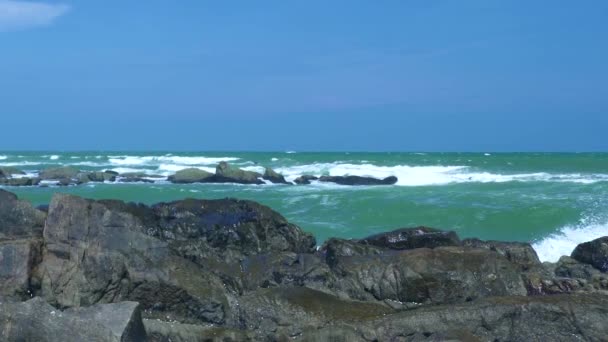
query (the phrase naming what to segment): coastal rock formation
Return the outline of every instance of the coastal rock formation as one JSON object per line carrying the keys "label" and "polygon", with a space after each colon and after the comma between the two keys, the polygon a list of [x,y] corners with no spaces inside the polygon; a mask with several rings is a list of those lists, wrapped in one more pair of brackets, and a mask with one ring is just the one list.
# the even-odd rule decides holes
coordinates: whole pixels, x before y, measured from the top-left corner
{"label": "coastal rock formation", "polygon": [[260,178],[264,176],[256,172],[250,171],[246,171],[238,168],[234,168],[226,162],[220,162],[216,168],[216,174],[215,172],[214,182],[227,183],[252,184],[265,184]]}
{"label": "coastal rock formation", "polygon": [[39,210],[8,192],[0,190],[0,339],[4,341],[38,340],[43,341],[202,341],[213,340],[262,341],[292,340],[311,341],[412,341],[577,340],[602,341],[608,334],[608,273],[602,270],[605,238],[578,246],[572,258],[565,256],[556,264],[541,263],[530,244],[468,239],[460,240],[455,233],[426,227],[403,228],[355,240],[331,238],[317,250],[315,238],[269,208],[254,202],[233,199],[211,200],[189,199],[149,206],[112,200],[90,200],[63,194],[55,195],[46,211]]}
{"label": "coastal rock formation", "polygon": [[173,175],[168,177],[168,180],[173,183],[181,184],[196,183],[203,183],[211,180],[215,176],[211,173],[197,168],[190,168],[182,170],[177,172]]}
{"label": "coastal rock formation", "polygon": [[398,178],[394,176],[390,176],[383,179],[379,179],[371,177],[351,176],[321,176],[318,181],[325,182],[330,182],[342,185],[392,185],[398,182]]}
{"label": "coastal rock formation", "polygon": [[290,184],[285,180],[284,176],[278,173],[277,172],[270,168],[266,168],[264,173],[263,178],[264,179],[276,184]]}

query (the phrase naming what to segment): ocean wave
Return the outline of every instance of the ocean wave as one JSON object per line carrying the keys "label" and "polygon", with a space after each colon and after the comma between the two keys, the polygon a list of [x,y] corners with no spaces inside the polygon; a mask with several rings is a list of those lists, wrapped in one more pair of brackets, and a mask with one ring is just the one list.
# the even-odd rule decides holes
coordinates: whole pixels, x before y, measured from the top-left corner
{"label": "ocean wave", "polygon": [[209,165],[216,164],[222,161],[227,161],[227,162],[239,160],[241,158],[231,157],[193,157],[173,156],[168,155],[164,156],[109,156],[109,162],[115,165],[122,165],[126,166],[158,164],[170,164],[191,166],[200,165]]}
{"label": "ocean wave", "polygon": [[560,257],[565,255],[569,256],[577,245],[586,242],[608,235],[608,222],[604,223],[597,223],[585,224],[583,221],[581,224],[573,226],[564,226],[560,231],[545,238],[533,244],[533,247],[536,251],[541,261],[556,262]]}
{"label": "ocean wave", "polygon": [[371,164],[358,164],[335,162],[337,163],[321,163],[277,168],[276,171],[283,174],[287,180],[291,181],[302,175],[315,175],[344,176],[348,175],[381,178],[395,176],[399,179],[396,185],[403,186],[420,186],[443,185],[459,183],[493,183],[516,182],[569,182],[585,184],[590,184],[598,182],[608,182],[608,174],[552,174],[543,172],[515,174],[499,174],[487,172],[477,172],[466,166],[411,166],[407,165],[387,166],[379,166]]}
{"label": "ocean wave", "polygon": [[61,157],[58,155],[52,155],[48,157],[50,158],[48,159],[53,160],[57,160]]}
{"label": "ocean wave", "polygon": [[9,157],[5,155],[0,155],[0,160],[5,160]]}

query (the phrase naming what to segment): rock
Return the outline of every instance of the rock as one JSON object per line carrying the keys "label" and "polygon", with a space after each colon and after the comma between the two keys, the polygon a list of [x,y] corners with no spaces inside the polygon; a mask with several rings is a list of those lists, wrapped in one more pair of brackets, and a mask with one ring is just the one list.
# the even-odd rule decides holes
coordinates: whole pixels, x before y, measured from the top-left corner
{"label": "rock", "polygon": [[119,177],[119,182],[124,183],[155,183],[155,181],[147,178],[133,177],[121,177],[120,179]]}
{"label": "rock", "polygon": [[277,252],[311,253],[315,249],[316,241],[312,235],[304,232],[297,226],[288,222],[285,218],[268,207],[251,201],[229,199],[217,200],[205,200],[188,199],[180,201],[167,203],[161,203],[153,206],[154,213],[160,222],[157,229],[148,229],[147,233],[162,240],[170,242],[171,247],[182,256],[195,261],[200,259],[220,257],[224,260],[231,261],[240,261],[245,256]]}
{"label": "rock", "polygon": [[44,170],[40,171],[39,177],[43,180],[54,180],[75,179],[80,171],[74,168],[70,167],[58,167],[56,168],[51,168]]}
{"label": "rock", "polygon": [[25,175],[26,173],[21,170],[18,169],[13,167],[0,167],[0,178],[11,178],[13,174],[14,175]]}
{"label": "rock", "polygon": [[10,302],[0,301],[0,335],[3,341],[47,341],[51,342],[58,341],[73,342],[87,341],[136,342],[146,340],[146,335],[141,318],[141,312],[137,303],[125,302],[113,304],[97,305],[82,309],[59,311],[48,304],[42,299],[37,297],[25,302]]}
{"label": "rock", "polygon": [[0,189],[0,240],[6,240],[34,238],[41,238],[46,217],[45,213],[36,209],[27,201],[19,200],[17,196],[7,191]]}
{"label": "rock", "polygon": [[220,162],[216,168],[215,176],[213,180],[214,182],[225,183],[253,184],[265,184],[261,179],[262,175],[256,172],[242,170],[240,169],[231,167],[228,163],[224,162]]}
{"label": "rock", "polygon": [[157,320],[144,319],[143,321],[149,342],[197,342],[220,341],[256,341],[255,334],[251,331],[212,326],[205,326],[190,324],[182,324],[174,322],[168,322]]}
{"label": "rock", "polygon": [[263,178],[264,179],[276,184],[289,184],[282,175],[276,172],[272,169],[270,168],[266,168],[264,173]]}
{"label": "rock", "polygon": [[40,183],[40,179],[38,178],[20,177],[18,178],[0,178],[0,185],[15,186],[34,186],[39,184]]}
{"label": "rock", "polygon": [[329,287],[354,299],[374,301],[379,300],[391,300],[404,303],[439,304],[470,301],[481,297],[513,295],[526,295],[527,291],[521,278],[518,267],[499,254],[485,249],[475,249],[463,247],[439,247],[434,249],[422,248],[403,251],[388,251],[375,255],[337,257],[333,267],[335,276],[327,283]]}
{"label": "rock", "polygon": [[443,231],[432,228],[422,226],[415,228],[402,228],[389,232],[373,235],[360,240],[359,242],[363,244],[367,244],[389,249],[402,250],[420,248],[433,248],[445,246],[460,246],[460,240],[455,232],[451,231]]}
{"label": "rock", "polygon": [[324,182],[331,182],[342,185],[392,185],[398,182],[397,177],[392,176],[382,179],[378,179],[370,177],[352,176],[323,176],[319,178],[319,181]]}
{"label": "rock", "polygon": [[[378,341],[394,341],[398,340],[417,341],[584,341],[603,341],[608,335],[608,297],[604,295],[554,295],[556,296],[510,297],[485,298],[474,302],[406,311],[383,317],[356,326],[362,333]],[[405,335],[409,339],[402,339]]]}
{"label": "rock", "polygon": [[576,260],[590,265],[603,272],[608,272],[608,236],[606,237],[602,237],[592,241],[580,244],[573,250],[571,257]]}
{"label": "rock", "polygon": [[170,182],[179,184],[198,183],[202,183],[210,181],[214,175],[206,171],[196,168],[189,168],[182,170],[178,171],[175,175],[169,176],[168,179]]}
{"label": "rock", "polygon": [[0,241],[0,296],[14,297],[22,300],[31,298],[36,290],[37,284],[31,282],[33,268],[41,262],[42,248],[42,239],[20,239],[16,240]]}
{"label": "rock", "polygon": [[294,183],[301,185],[306,185],[311,184],[311,181],[314,180],[318,180],[319,178],[315,176],[309,175],[304,175],[299,177],[294,180]]}
{"label": "rock", "polygon": [[[75,196],[59,194],[54,196],[51,202],[44,232],[46,246],[42,262],[36,271],[41,283],[40,294],[49,302],[60,307],[77,307],[128,300],[140,302],[146,311],[146,317],[174,319],[185,322],[201,322],[224,323],[228,309],[227,294],[220,279],[189,261],[174,255],[166,243],[147,234],[147,224],[154,221],[154,216],[148,219],[138,217],[133,206],[130,210],[123,210],[112,202],[86,200]],[[150,209],[142,208],[142,212],[150,213]],[[121,202],[124,208],[129,206]]]}
{"label": "rock", "polygon": [[114,176],[118,176],[119,174],[118,172],[111,170],[106,170],[102,172],[105,172],[103,173],[114,175]]}
{"label": "rock", "polygon": [[116,175],[115,173],[101,172],[90,172],[89,174],[88,172],[88,177],[91,182],[114,182],[116,179]]}
{"label": "rock", "polygon": [[366,244],[362,244],[354,240],[347,240],[335,238],[331,238],[323,244],[319,251],[325,256],[327,264],[331,267],[336,266],[342,257],[363,256],[381,255],[384,251],[380,248]]}
{"label": "rock", "polygon": [[528,243],[512,242],[490,241],[484,241],[477,239],[466,239],[461,242],[465,246],[477,248],[484,248],[492,250],[506,257],[510,261],[522,267],[522,271],[526,271],[537,267],[541,267],[541,263],[536,252],[532,246]]}

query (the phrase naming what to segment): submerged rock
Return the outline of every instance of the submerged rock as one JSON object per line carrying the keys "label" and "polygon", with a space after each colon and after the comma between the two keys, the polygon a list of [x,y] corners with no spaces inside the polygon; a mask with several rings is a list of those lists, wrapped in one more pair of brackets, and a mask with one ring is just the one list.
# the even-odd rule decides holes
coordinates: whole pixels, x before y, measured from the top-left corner
{"label": "submerged rock", "polygon": [[330,182],[342,185],[392,185],[398,182],[397,177],[391,176],[387,177],[383,179],[378,179],[370,177],[352,176],[321,176],[318,181],[325,182]]}
{"label": "submerged rock", "polygon": [[18,177],[20,178],[0,178],[0,185],[15,186],[32,186],[39,185],[41,180],[38,178],[22,177]]}
{"label": "submerged rock", "polygon": [[608,272],[608,237],[602,237],[592,241],[580,244],[576,247],[572,253],[572,258],[583,263],[589,264],[603,272]]}
{"label": "submerged rock", "polygon": [[314,180],[318,180],[319,178],[315,176],[309,175],[304,175],[299,177],[294,180],[294,183],[301,185],[306,185],[311,184],[311,181]]}
{"label": "submerged rock", "polygon": [[179,184],[198,183],[202,183],[210,181],[213,178],[214,174],[208,172],[197,168],[190,168],[178,171],[175,175],[169,176],[168,179],[170,182]]}

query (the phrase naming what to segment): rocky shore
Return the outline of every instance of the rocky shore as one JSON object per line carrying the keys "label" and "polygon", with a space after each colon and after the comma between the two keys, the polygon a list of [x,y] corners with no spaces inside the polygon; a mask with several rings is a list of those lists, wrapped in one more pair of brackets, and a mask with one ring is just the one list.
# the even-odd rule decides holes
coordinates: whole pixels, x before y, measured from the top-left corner
{"label": "rocky shore", "polygon": [[178,171],[174,174],[167,177],[160,175],[152,175],[144,173],[119,173],[111,170],[99,171],[85,171],[66,166],[47,169],[30,174],[12,167],[0,167],[0,185],[9,186],[68,186],[104,182],[133,183],[151,183],[167,181],[176,184],[215,183],[252,184],[256,185],[271,184],[309,184],[314,181],[354,186],[361,185],[392,185],[398,182],[397,177],[392,176],[381,179],[367,177],[346,175],[342,176],[324,176],[304,175],[291,182],[287,181],[284,176],[267,167],[263,174],[258,172],[243,170],[230,165],[226,162],[220,162],[213,173],[197,168],[188,168]]}
{"label": "rocky shore", "polygon": [[[331,239],[318,248],[315,238],[268,207],[249,201],[232,199],[214,200],[185,200],[149,206],[112,200],[95,201],[57,193],[47,208],[38,209],[9,192],[0,189],[0,341],[442,341],[607,341],[608,333],[608,237],[579,245],[570,256],[564,256],[556,263],[541,263],[530,244],[462,239],[452,232],[423,227],[399,229],[357,240]],[[224,168],[215,174],[189,173],[172,179],[257,182],[260,176]],[[98,180],[118,176],[104,173],[86,176]],[[279,175],[268,172],[261,176],[281,181]],[[69,179],[80,179],[80,173],[72,173]]]}

